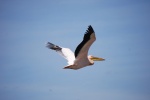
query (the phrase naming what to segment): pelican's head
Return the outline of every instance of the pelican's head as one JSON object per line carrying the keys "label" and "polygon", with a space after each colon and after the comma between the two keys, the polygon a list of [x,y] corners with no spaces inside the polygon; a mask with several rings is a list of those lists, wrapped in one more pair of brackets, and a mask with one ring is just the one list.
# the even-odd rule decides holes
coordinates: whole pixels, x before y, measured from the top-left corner
{"label": "pelican's head", "polygon": [[105,59],[97,57],[90,55],[89,54],[88,59],[90,59],[92,61],[104,61]]}

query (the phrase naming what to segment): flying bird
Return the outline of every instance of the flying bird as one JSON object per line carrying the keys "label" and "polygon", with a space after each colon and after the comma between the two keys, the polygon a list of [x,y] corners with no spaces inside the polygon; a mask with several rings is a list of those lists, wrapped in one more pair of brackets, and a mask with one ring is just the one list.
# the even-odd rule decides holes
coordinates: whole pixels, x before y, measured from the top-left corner
{"label": "flying bird", "polygon": [[77,47],[75,51],[76,52],[73,52],[68,48],[61,47],[52,43],[48,42],[46,45],[46,47],[48,47],[50,49],[54,50],[64,57],[68,62],[68,64],[65,68],[64,66],[64,69],[72,69],[76,70],[84,67],[89,66],[94,64],[94,61],[101,61],[105,60],[105,59],[97,57],[90,55],[88,57],[88,52],[90,47],[96,39],[95,33],[91,25],[89,25],[88,28],[85,33],[82,41]]}

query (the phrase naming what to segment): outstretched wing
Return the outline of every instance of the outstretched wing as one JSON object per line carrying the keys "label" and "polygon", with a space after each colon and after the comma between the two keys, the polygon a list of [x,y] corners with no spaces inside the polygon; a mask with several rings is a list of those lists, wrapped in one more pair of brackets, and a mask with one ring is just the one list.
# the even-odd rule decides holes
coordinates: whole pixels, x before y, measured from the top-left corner
{"label": "outstretched wing", "polygon": [[96,40],[95,33],[91,25],[90,25],[84,35],[83,41],[78,45],[75,51],[75,58],[80,58],[87,57],[88,53],[88,51],[93,42]]}
{"label": "outstretched wing", "polygon": [[47,47],[50,49],[55,50],[57,52],[67,60],[69,65],[72,65],[74,63],[75,57],[73,52],[68,48],[63,48],[49,42],[48,42],[46,46]]}

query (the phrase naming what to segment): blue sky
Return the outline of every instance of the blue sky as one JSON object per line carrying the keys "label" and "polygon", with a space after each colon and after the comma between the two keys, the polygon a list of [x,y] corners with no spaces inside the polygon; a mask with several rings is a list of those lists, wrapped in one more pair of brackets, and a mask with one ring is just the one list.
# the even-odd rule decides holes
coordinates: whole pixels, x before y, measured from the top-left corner
{"label": "blue sky", "polygon": [[[150,100],[150,49],[150,12],[150,0],[0,0],[0,43],[1,47],[0,58],[0,99],[3,100]],[[74,51],[77,45],[81,42],[86,29],[87,29],[88,25],[92,25],[96,33],[97,39],[90,49],[89,54],[105,58],[107,60],[102,62],[97,62],[92,66],[81,69],[76,71],[72,70],[67,70],[61,69],[67,64],[65,60],[56,53],[46,48],[45,43],[49,41],[58,45],[72,49]]]}

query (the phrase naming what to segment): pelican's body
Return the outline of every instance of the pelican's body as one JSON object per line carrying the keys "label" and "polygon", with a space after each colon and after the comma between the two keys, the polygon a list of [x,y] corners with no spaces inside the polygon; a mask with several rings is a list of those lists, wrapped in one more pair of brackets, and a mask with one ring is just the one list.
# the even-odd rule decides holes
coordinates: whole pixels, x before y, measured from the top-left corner
{"label": "pelican's body", "polygon": [[64,48],[53,44],[49,42],[47,43],[47,47],[53,50],[54,50],[60,54],[66,59],[67,59],[68,63],[68,66],[64,67],[64,69],[78,69],[82,68],[86,66],[89,66],[94,64],[94,61],[102,61],[105,59],[96,57],[89,55],[88,57],[88,52],[90,47],[96,39],[94,30],[93,29],[91,25],[88,28],[88,29],[84,36],[83,40],[77,47],[75,51],[75,53],[74,53],[68,48]]}

